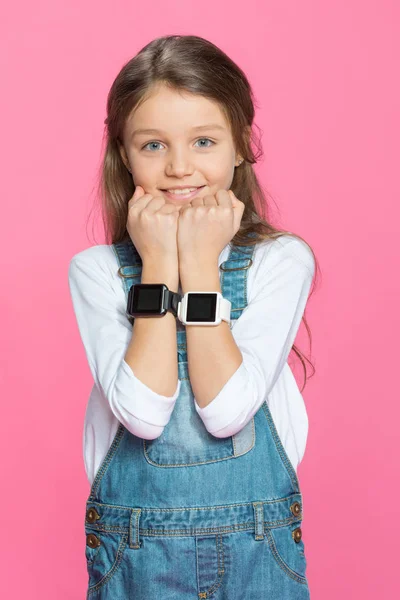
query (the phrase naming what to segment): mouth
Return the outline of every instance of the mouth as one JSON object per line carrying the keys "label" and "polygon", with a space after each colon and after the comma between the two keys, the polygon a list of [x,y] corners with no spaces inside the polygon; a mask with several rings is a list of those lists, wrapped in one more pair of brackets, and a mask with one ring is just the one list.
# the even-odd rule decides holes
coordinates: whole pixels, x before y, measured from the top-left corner
{"label": "mouth", "polygon": [[[182,193],[182,191],[178,190],[177,189],[175,193],[167,190],[161,190],[166,197],[174,201],[181,200],[189,200],[195,197],[205,186],[200,186],[187,193]],[[186,188],[189,189],[191,188]]]}

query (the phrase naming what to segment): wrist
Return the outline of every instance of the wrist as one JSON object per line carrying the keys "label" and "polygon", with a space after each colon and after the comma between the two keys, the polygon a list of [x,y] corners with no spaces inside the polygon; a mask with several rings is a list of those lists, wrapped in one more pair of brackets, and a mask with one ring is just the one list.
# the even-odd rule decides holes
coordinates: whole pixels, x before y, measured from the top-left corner
{"label": "wrist", "polygon": [[201,266],[190,266],[188,269],[184,268],[180,269],[180,277],[183,293],[194,290],[201,291],[221,291],[220,282],[220,275],[217,261],[216,263],[205,264]]}
{"label": "wrist", "polygon": [[197,273],[207,273],[215,271],[215,269],[218,269],[218,257],[194,257],[186,256],[179,259],[179,272],[184,274]]}
{"label": "wrist", "polygon": [[142,266],[141,283],[163,283],[167,285],[168,289],[176,293],[178,289],[179,278],[177,261],[163,259],[157,262],[151,261],[145,261]]}

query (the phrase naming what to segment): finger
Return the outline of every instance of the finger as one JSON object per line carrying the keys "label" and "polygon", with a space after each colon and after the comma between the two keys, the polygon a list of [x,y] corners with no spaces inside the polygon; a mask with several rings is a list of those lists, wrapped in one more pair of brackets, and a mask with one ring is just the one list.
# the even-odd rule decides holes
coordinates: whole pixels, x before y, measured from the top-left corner
{"label": "finger", "polygon": [[169,214],[179,212],[177,206],[171,203],[166,203],[160,208],[155,212],[161,212],[164,214]]}
{"label": "finger", "polygon": [[144,195],[145,193],[144,189],[140,185],[136,186],[134,193],[131,199],[134,202]]}
{"label": "finger", "polygon": [[232,201],[232,205],[234,209],[240,210],[244,210],[244,203],[239,200],[234,194],[232,190],[229,190],[231,197]]}
{"label": "finger", "polygon": [[154,196],[156,197],[151,197],[150,203],[146,204],[147,211],[153,213],[153,214],[167,204],[163,196]]}
{"label": "finger", "polygon": [[187,211],[189,209],[194,207],[192,205],[193,199],[190,203],[183,205],[182,204],[179,208],[179,214],[181,215]]}
{"label": "finger", "polygon": [[218,205],[218,201],[217,201],[215,196],[213,195],[207,195],[203,197],[204,203],[204,205],[207,206],[216,206]]}
{"label": "finger", "polygon": [[232,207],[232,195],[231,190],[226,190],[222,189],[217,191],[216,196],[217,201],[218,205]]}
{"label": "finger", "polygon": [[134,204],[135,206],[138,202],[140,200],[146,196],[150,195],[146,194],[144,188],[140,186],[136,186],[133,196],[131,198],[128,203],[128,211]]}
{"label": "finger", "polygon": [[198,206],[200,206],[204,205],[204,197],[199,197],[201,198],[193,198],[191,201],[192,208],[193,207]]}
{"label": "finger", "polygon": [[154,212],[159,209],[161,205],[165,202],[161,196],[157,198],[157,202],[153,203],[154,198],[152,194],[148,193],[145,193],[145,189],[138,185],[139,189],[137,196],[136,193],[136,189],[134,194],[128,204],[128,211],[134,206],[140,211],[148,207],[149,212]]}

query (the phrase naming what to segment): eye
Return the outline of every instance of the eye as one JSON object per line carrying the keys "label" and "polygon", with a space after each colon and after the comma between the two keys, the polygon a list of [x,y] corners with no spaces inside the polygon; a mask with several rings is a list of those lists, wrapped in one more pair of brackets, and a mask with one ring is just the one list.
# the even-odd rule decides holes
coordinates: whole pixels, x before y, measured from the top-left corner
{"label": "eye", "polygon": [[[148,142],[144,147],[143,145],[142,150],[146,149],[148,146],[153,145],[153,146],[161,143],[156,141],[150,141],[152,142]],[[196,143],[200,141],[206,141],[211,142],[209,143],[214,146],[215,142],[208,138],[200,138],[200,139],[196,141]],[[204,145],[200,147],[202,147],[207,148],[211,146],[205,146]],[[151,149],[150,151],[152,151]],[[156,149],[157,151],[157,148]]]}
{"label": "eye", "polygon": [[[205,141],[203,140],[211,142],[211,144],[215,145],[213,144],[216,142],[214,142],[208,138],[201,138],[198,140],[196,141]],[[204,147],[211,147],[209,146],[201,146]]]}
{"label": "eye", "polygon": [[144,146],[143,147],[142,149],[146,149],[147,147],[148,146],[152,144],[154,145],[159,144],[160,144],[160,142],[152,141],[148,143]]}

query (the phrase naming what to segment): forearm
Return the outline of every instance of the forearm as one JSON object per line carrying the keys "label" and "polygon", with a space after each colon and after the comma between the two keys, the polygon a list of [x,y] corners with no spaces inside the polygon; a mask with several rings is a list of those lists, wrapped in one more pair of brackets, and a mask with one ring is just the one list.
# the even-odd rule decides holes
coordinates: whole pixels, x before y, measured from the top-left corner
{"label": "forearm", "polygon": [[[203,408],[213,400],[242,363],[243,357],[233,337],[228,323],[223,321],[217,326],[186,326],[186,338],[188,358],[188,367],[191,385],[198,405]],[[180,274],[183,293],[196,290],[201,291],[221,291],[219,276],[218,261],[208,264],[180,264]]]}
{"label": "forearm", "polygon": [[[132,333],[132,337],[125,356],[125,360],[131,368],[136,377],[156,393],[166,396],[172,396],[176,390],[178,382],[177,347],[176,330],[176,317],[169,311],[162,317],[147,317],[135,318]],[[143,262],[141,283],[165,283],[171,291],[177,292],[179,278],[177,265],[170,262],[152,264]]]}

